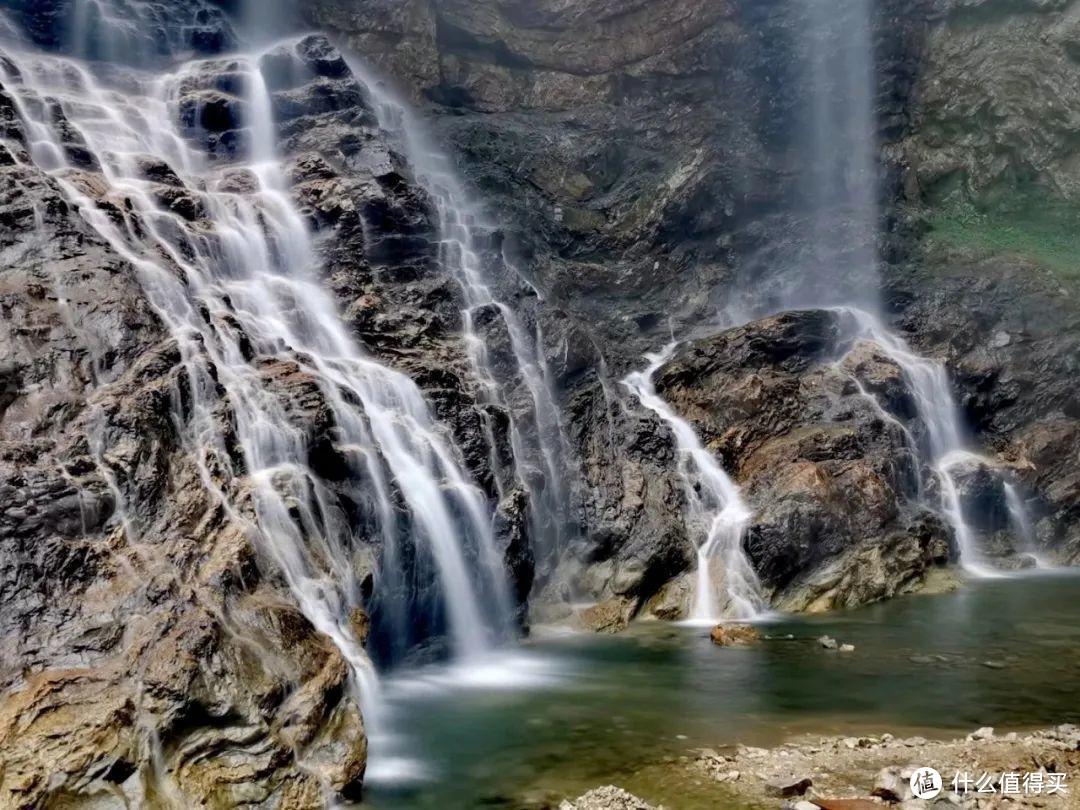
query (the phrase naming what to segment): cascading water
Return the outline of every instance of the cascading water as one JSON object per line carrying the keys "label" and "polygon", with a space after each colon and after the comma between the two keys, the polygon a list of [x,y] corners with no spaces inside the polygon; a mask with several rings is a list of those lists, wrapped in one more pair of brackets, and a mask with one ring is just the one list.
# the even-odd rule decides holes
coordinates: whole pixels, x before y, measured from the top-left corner
{"label": "cascading water", "polygon": [[[375,674],[350,621],[362,600],[356,562],[365,543],[381,546],[384,568],[396,565],[407,546],[431,559],[438,606],[457,658],[475,658],[512,633],[510,595],[493,534],[491,504],[467,475],[448,433],[436,423],[419,389],[409,378],[369,358],[347,331],[316,272],[319,266],[306,225],[291,198],[275,142],[274,102],[263,76],[262,52],[234,53],[220,60],[197,60],[155,73],[111,64],[99,73],[94,64],[20,48],[0,62],[0,83],[13,100],[28,137],[26,147],[11,150],[51,174],[89,225],[133,268],[148,300],[180,349],[187,387],[174,402],[174,417],[206,483],[247,530],[263,559],[281,572],[305,616],[338,647],[352,668],[378,771],[380,725]],[[359,522],[346,518],[334,492],[311,466],[306,437],[290,416],[295,396],[274,388],[275,369],[312,381],[333,416],[335,448],[348,464],[349,497],[372,512]],[[215,86],[224,72],[242,88],[235,155],[211,155],[184,117],[203,89]],[[194,207],[187,218],[165,205],[160,186],[148,177],[148,160],[166,167]],[[114,15],[121,6],[89,0],[101,42],[126,41],[129,20]],[[120,26],[119,40],[111,40],[101,26]],[[230,453],[230,444],[239,448],[239,464]],[[407,605],[418,595],[403,593]]]}
{"label": "cascading water", "polygon": [[165,4],[151,0],[76,0],[68,5],[64,26],[67,52],[73,56],[85,59],[131,64],[136,61],[143,63],[169,59],[173,54],[197,50],[204,52],[221,50],[236,45],[232,30],[222,9],[208,0],[189,0],[185,3]]}
{"label": "cascading water", "polygon": [[[738,487],[724,471],[713,455],[701,443],[691,425],[680,417],[656,392],[652,377],[671,357],[676,345],[671,343],[662,353],[647,356],[649,364],[643,371],[630,374],[622,383],[637,396],[643,406],[654,413],[667,424],[675,440],[678,457],[678,469],[686,502],[685,524],[695,543],[697,559],[694,588],[689,617],[693,623],[712,624],[719,618],[740,619],[755,618],[766,606],[759,580],[743,549],[743,535],[753,513],[743,501]],[[722,579],[724,596],[718,600],[717,579]]]}
{"label": "cascading water", "polygon": [[1010,522],[1014,532],[1021,543],[1021,549],[1034,557],[1037,567],[1044,568],[1053,567],[1038,551],[1035,529],[1033,525],[1027,508],[1017,486],[1009,481],[1005,481],[1003,485]]}
{"label": "cascading water", "polygon": [[[510,439],[516,467],[516,478],[529,494],[534,553],[541,564],[552,562],[573,535],[571,470],[573,465],[544,354],[543,335],[538,322],[531,331],[508,301],[540,295],[520,274],[488,237],[494,230],[479,207],[469,196],[448,155],[429,139],[422,124],[393,90],[356,59],[348,59],[352,72],[363,81],[372,97],[380,127],[397,138],[420,185],[428,192],[438,213],[440,237],[440,262],[453,276],[462,290],[465,306],[462,317],[464,339],[475,375],[483,384],[482,402],[503,409],[510,417]],[[488,313],[494,314],[507,335],[515,364],[511,375],[500,373],[479,330],[479,321]],[[490,415],[486,415],[490,440],[494,444]]]}
{"label": "cascading water", "polygon": [[[847,308],[840,311],[851,319],[854,338],[871,341],[900,368],[914,403],[918,419],[925,430],[926,441],[921,447],[916,443],[938,481],[941,498],[941,512],[953,530],[962,566],[976,576],[989,576],[993,573],[983,562],[974,531],[968,522],[954,473],[962,462],[986,463],[984,459],[969,451],[959,412],[952,397],[947,372],[941,364],[915,354],[899,336],[887,329],[877,317],[864,310]],[[920,479],[920,494],[923,488]]]}
{"label": "cascading water", "polygon": [[902,371],[927,440],[917,448],[939,482],[940,511],[953,530],[963,566],[973,575],[989,575],[962,503],[954,472],[959,463],[979,459],[970,452],[945,369],[940,363],[917,355],[877,315],[880,285],[876,249],[879,216],[878,167],[874,109],[874,69],[872,3],[857,2],[836,5],[813,0],[804,0],[792,13],[805,16],[804,25],[809,49],[805,57],[802,129],[807,133],[799,191],[800,258],[785,280],[781,309],[824,307],[839,309],[850,319],[851,339],[873,341]]}

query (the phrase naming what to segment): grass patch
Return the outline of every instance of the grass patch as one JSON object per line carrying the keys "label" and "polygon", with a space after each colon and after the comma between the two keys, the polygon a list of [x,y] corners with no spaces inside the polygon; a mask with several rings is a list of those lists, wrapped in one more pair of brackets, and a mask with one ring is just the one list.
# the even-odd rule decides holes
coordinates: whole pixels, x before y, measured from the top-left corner
{"label": "grass patch", "polygon": [[975,250],[988,255],[1012,255],[1028,260],[1053,272],[1061,278],[1073,282],[1080,281],[1080,204],[1030,196],[1013,198],[1009,204],[991,208],[982,208],[970,203],[952,203],[931,210],[929,220],[931,238],[943,244]]}

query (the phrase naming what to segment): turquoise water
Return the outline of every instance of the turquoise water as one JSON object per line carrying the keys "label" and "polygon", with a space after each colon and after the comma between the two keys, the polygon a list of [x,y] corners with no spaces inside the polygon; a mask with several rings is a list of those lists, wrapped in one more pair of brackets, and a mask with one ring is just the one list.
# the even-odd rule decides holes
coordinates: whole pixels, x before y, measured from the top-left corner
{"label": "turquoise water", "polygon": [[[1024,577],[978,581],[948,595],[909,597],[853,611],[811,617],[781,617],[760,627],[769,638],[751,648],[715,648],[706,630],[644,621],[621,636],[572,635],[534,639],[510,660],[471,670],[417,672],[391,680],[387,688],[395,753],[411,760],[414,779],[381,783],[377,751],[367,801],[373,808],[537,807],[596,785],[629,780],[643,784],[642,771],[702,746],[716,748],[737,743],[770,745],[796,734],[883,732],[952,736],[985,725],[1012,729],[1080,721],[1080,576],[1038,574]],[[824,633],[857,647],[851,654],[823,650],[815,640]],[[684,807],[657,782],[648,797],[674,808]]]}

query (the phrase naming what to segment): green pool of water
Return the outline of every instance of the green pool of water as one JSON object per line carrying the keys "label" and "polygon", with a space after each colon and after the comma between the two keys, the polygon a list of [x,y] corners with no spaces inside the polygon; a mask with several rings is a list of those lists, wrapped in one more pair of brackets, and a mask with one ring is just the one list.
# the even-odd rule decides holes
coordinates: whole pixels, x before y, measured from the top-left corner
{"label": "green pool of water", "polygon": [[[614,782],[671,808],[711,805],[690,798],[694,785],[666,784],[662,764],[700,747],[718,748],[737,743],[772,745],[796,734],[895,733],[953,736],[983,725],[1019,728],[1080,721],[1080,577],[1061,574],[1040,574],[974,582],[950,595],[909,597],[853,611],[820,616],[780,617],[760,627],[769,638],[755,647],[722,649],[710,644],[707,629],[643,622],[621,636],[568,635],[533,639],[518,655],[482,668],[405,674],[387,683],[388,722],[396,737],[384,746],[413,763],[413,780],[381,780],[377,746],[366,805],[376,808],[519,807]],[[815,640],[824,633],[857,647],[847,655],[822,649]]]}

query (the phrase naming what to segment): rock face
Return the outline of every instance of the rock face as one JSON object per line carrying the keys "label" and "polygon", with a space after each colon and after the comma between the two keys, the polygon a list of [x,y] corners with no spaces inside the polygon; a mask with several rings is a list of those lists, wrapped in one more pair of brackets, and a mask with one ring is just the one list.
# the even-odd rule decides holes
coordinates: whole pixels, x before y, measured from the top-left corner
{"label": "rock face", "polygon": [[[671,338],[707,332],[717,310],[740,303],[765,312],[799,248],[790,197],[802,153],[797,131],[803,22],[791,4],[674,2],[657,5],[625,0],[598,0],[574,4],[504,0],[472,2],[306,0],[304,12],[314,23],[334,30],[428,110],[437,139],[452,148],[462,171],[500,215],[508,240],[545,294],[552,372],[564,404],[566,428],[581,465],[581,544],[565,556],[554,590],[602,600],[629,597],[642,606],[655,595],[659,613],[674,616],[685,610],[686,590],[679,573],[693,565],[667,431],[639,408],[618,381]],[[1032,513],[1039,549],[1062,560],[1075,559],[1077,448],[1069,390],[1076,339],[1075,296],[1047,275],[1036,281],[1029,266],[935,249],[926,204],[959,189],[1007,190],[1038,174],[1062,190],[1068,185],[1070,106],[1053,101],[1069,95],[1068,35],[1072,3],[884,1],[875,4],[876,114],[882,157],[883,239],[880,247],[891,315],[905,338],[925,355],[946,361],[974,441],[1003,463]],[[865,378],[875,395],[915,433],[910,401],[893,366],[882,380]],[[872,542],[862,565],[890,576]],[[1020,545],[996,528],[986,542]],[[805,507],[790,505],[789,521],[810,519]],[[1052,312],[1037,324],[1023,313]],[[769,486],[811,486],[809,479]],[[941,531],[928,524],[924,542]]]}
{"label": "rock face", "polygon": [[892,396],[900,401],[906,396],[899,369],[869,345],[844,346],[839,315],[825,311],[802,311],[779,315],[688,344],[656,374],[656,390],[696,428],[705,445],[719,456],[741,486],[755,514],[746,532],[745,548],[764,585],[774,593],[774,601],[787,608],[816,610],[854,605],[902,593],[917,586],[929,566],[950,558],[948,535],[938,519],[919,505],[920,466],[907,433],[864,392],[881,385],[894,385]]}
{"label": "rock face", "polygon": [[[918,495],[934,483],[912,448],[922,432],[902,371],[872,344],[850,341],[833,311],[790,311],[719,330],[716,313],[755,297],[754,312],[770,311],[794,245],[793,179],[806,155],[793,135],[800,97],[791,77],[802,42],[796,5],[745,0],[303,0],[298,10],[400,85],[430,118],[433,134],[499,222],[483,235],[482,253],[509,259],[525,278],[505,296],[545,346],[538,374],[554,393],[569,459],[565,546],[538,550],[530,497],[553,477],[513,471],[525,385],[498,402],[476,376],[462,337],[463,292],[440,256],[438,208],[393,137],[379,128],[371,93],[327,38],[312,35],[261,53],[285,176],[348,330],[372,357],[416,382],[460,451],[461,461],[488,500],[517,615],[568,617],[570,602],[596,602],[578,618],[592,630],[617,631],[644,609],[669,620],[686,614],[694,556],[671,432],[619,382],[674,335],[687,339],[655,376],[656,387],[737,480],[754,510],[744,546],[775,607],[808,611],[858,605],[919,589],[935,567],[956,557],[949,531]],[[204,150],[218,192],[248,195],[259,182],[235,160],[252,146],[246,125],[253,113],[232,48],[238,40],[219,4],[145,2],[131,42],[95,29],[72,45],[70,3],[7,2],[0,24],[0,652],[0,806],[152,804],[168,790],[181,805],[312,808],[359,794],[367,745],[350,671],[340,651],[303,616],[280,571],[259,556],[249,530],[255,508],[228,405],[202,415],[225,440],[209,459],[194,455],[177,423],[192,416],[189,363],[139,283],[131,257],[88,225],[70,190],[34,165],[23,103],[32,95],[5,49],[35,46],[156,68],[192,51],[205,59],[184,78],[174,103],[187,139]],[[1074,2],[881,0],[875,4],[876,114],[882,153],[882,254],[890,318],[916,349],[946,362],[973,439],[1007,474],[1032,518],[1030,538],[1019,538],[1002,481],[976,466],[957,479],[986,545],[1080,562],[1080,323],[1071,244],[1047,254],[995,229],[992,204],[1022,190],[1062,204],[1075,199]],[[351,569],[366,606],[350,615],[350,632],[378,657],[393,655],[374,582],[381,545],[371,537],[373,498],[347,496],[348,465],[324,391],[296,356],[246,357],[306,444],[309,465],[359,538]],[[89,211],[143,228],[59,104],[50,106],[69,183]],[[182,233],[209,231],[207,186],[184,182],[166,154],[138,158],[155,200]],[[493,306],[473,314],[494,369],[513,378],[513,338]],[[432,653],[442,617],[419,611],[404,646]],[[985,244],[949,242],[956,204]]]}
{"label": "rock face", "polygon": [[906,171],[904,203],[899,209],[902,236],[888,292],[902,327],[917,348],[947,360],[966,419],[980,440],[1013,465],[1013,476],[1032,515],[1035,550],[1066,564],[1080,560],[1076,507],[1080,493],[1080,406],[1072,383],[1080,350],[1077,274],[1080,258],[1072,242],[1077,194],[1073,131],[1077,105],[1069,101],[1076,86],[1075,36],[1077,9],[1073,2],[1011,3],[983,0],[943,4],[925,48],[925,62],[915,93],[913,125],[899,147]]}
{"label": "rock face", "polygon": [[358,791],[365,763],[365,737],[357,708],[349,696],[349,670],[337,650],[310,626],[273,577],[261,576],[245,528],[206,490],[170,419],[172,392],[185,368],[133,279],[131,268],[83,222],[53,182],[25,164],[3,169],[4,273],[2,355],[16,361],[6,368],[4,401],[0,414],[0,530],[1,656],[0,746],[4,750],[0,803],[9,808],[94,798],[104,806],[121,806],[117,791],[135,803],[150,802],[160,786],[150,765],[159,754],[173,771],[178,788],[191,803],[322,806],[319,773],[344,796]]}
{"label": "rock face", "polygon": [[[806,22],[793,6],[734,1],[586,0],[576,3],[523,0],[433,2],[429,0],[306,0],[301,5],[313,23],[339,32],[344,42],[395,79],[416,101],[428,103],[438,140],[456,149],[460,166],[490,204],[504,212],[501,222],[549,300],[589,329],[616,374],[662,344],[674,328],[677,335],[711,317],[744,260],[749,274],[769,264],[749,261],[791,230],[784,214],[801,154],[792,132],[802,101],[796,76]],[[887,0],[876,9],[881,72],[878,94],[883,135],[890,143],[905,130],[927,12],[922,2]]]}
{"label": "rock face", "polygon": [[[132,204],[111,189],[71,126],[68,183],[86,198],[76,198],[32,162],[20,103],[33,101],[13,63],[5,62],[0,100],[0,249],[4,257],[0,295],[0,661],[0,805],[11,808],[92,802],[103,807],[173,803],[192,806],[323,807],[330,799],[358,799],[368,750],[355,679],[340,650],[305,618],[276,566],[260,555],[252,536],[254,485],[245,478],[228,407],[207,416],[224,438],[221,459],[193,455],[180,424],[192,417],[188,365],[141,284],[129,256],[88,225],[77,203],[117,218],[134,217]],[[326,40],[314,37],[264,56],[287,177],[350,329],[376,357],[418,381],[465,451],[463,461],[494,496],[495,485],[460,334],[458,289],[437,261],[434,212],[376,126],[364,91]],[[232,163],[245,146],[243,97],[233,93],[235,62],[210,59],[189,75],[176,100],[181,120],[212,157],[221,190],[244,195],[259,181]],[[366,503],[350,502],[339,485],[345,467],[323,390],[295,358],[247,357],[309,448],[309,464],[364,535]],[[187,187],[158,155],[139,163],[160,205],[188,228],[214,230],[199,188]],[[518,496],[510,494],[499,510],[499,531],[520,600],[530,591],[532,564]],[[370,597],[374,547],[358,548],[355,575]],[[357,641],[366,640],[371,622],[360,610],[350,622]],[[505,432],[496,432],[496,452],[509,453]],[[274,72],[286,60],[303,68]]]}
{"label": "rock face", "polygon": [[1001,0],[942,2],[943,19],[930,36],[918,92],[917,125],[906,144],[914,171],[923,192],[937,198],[955,193],[1008,195],[1024,184],[1039,183],[1068,198],[1080,194],[1080,181],[1074,169],[1075,148],[1072,142],[1080,107],[1077,84],[1080,71],[1075,50],[1080,21],[1073,2],[1008,2]]}

